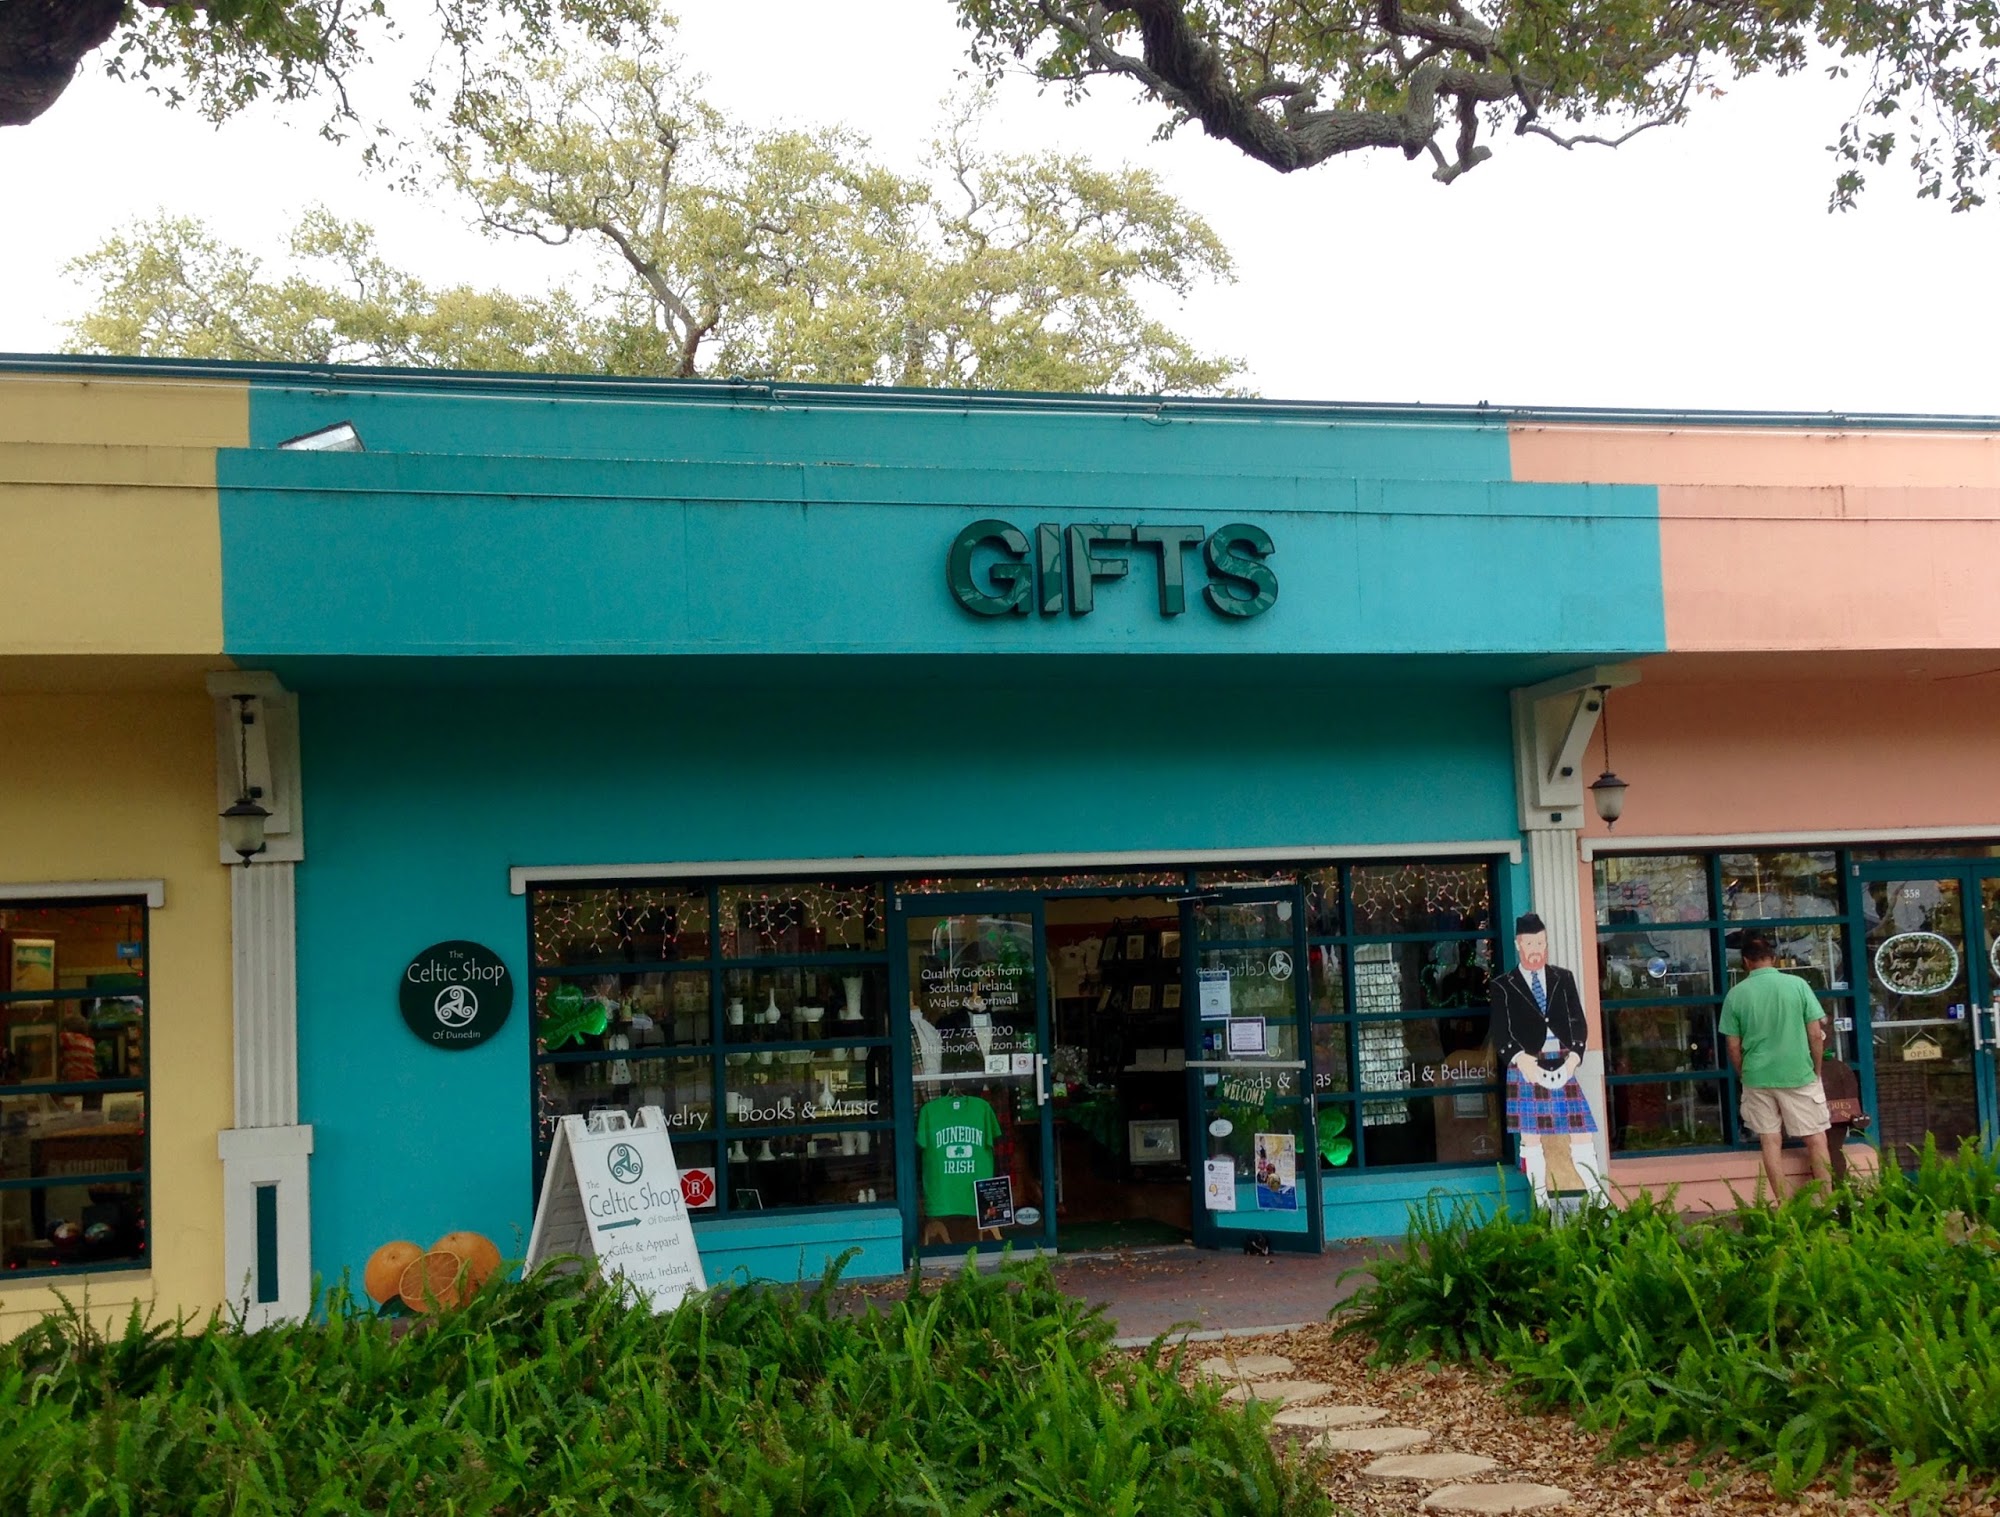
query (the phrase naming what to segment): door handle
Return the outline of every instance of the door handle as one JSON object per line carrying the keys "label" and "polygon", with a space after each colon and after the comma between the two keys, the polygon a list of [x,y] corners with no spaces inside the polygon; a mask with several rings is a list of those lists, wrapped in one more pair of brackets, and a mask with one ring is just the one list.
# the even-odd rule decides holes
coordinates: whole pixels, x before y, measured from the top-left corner
{"label": "door handle", "polygon": [[1038,1052],[1035,1056],[1035,1073],[1034,1077],[1038,1106],[1047,1106],[1049,1099],[1049,1092],[1045,1074],[1047,1061],[1046,1056]]}

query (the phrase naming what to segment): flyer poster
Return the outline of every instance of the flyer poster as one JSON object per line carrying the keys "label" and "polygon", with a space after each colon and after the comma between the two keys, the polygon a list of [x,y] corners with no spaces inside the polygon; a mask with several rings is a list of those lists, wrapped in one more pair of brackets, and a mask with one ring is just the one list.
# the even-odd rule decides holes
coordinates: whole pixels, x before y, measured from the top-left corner
{"label": "flyer poster", "polygon": [[1235,1161],[1230,1158],[1211,1158],[1204,1161],[1204,1198],[1206,1207],[1212,1212],[1232,1212],[1236,1210],[1236,1188]]}
{"label": "flyer poster", "polygon": [[1230,1055],[1265,1055],[1268,1051],[1266,1018],[1260,1017],[1231,1017],[1227,1024],[1227,1050]]}
{"label": "flyer poster", "polygon": [[1198,972],[1200,1018],[1207,1020],[1220,1020],[1229,1017],[1231,1009],[1231,979],[1229,971],[1224,969],[1203,969]]}
{"label": "flyer poster", "polygon": [[974,1181],[977,1226],[980,1230],[1015,1226],[1015,1212],[1011,1176],[1003,1175]]}
{"label": "flyer poster", "polygon": [[1291,1133],[1257,1133],[1255,1139],[1258,1209],[1296,1211],[1299,1206],[1297,1186],[1297,1138]]}

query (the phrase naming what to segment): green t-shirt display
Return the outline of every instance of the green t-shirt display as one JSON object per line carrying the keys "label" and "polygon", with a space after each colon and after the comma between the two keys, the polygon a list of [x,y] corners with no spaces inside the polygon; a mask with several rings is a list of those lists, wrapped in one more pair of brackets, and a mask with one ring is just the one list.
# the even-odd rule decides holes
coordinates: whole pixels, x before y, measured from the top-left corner
{"label": "green t-shirt display", "polygon": [[926,1216],[966,1216],[975,1215],[975,1182],[994,1175],[994,1144],[1000,1133],[998,1118],[988,1101],[976,1096],[952,1096],[933,1099],[920,1108],[915,1139],[921,1154],[923,1194]]}
{"label": "green t-shirt display", "polygon": [[1756,969],[1727,993],[1720,1022],[1722,1034],[1742,1039],[1742,1084],[1750,1088],[1794,1089],[1811,1084],[1817,1076],[1805,1026],[1825,1015],[1815,994],[1803,980],[1774,967]]}

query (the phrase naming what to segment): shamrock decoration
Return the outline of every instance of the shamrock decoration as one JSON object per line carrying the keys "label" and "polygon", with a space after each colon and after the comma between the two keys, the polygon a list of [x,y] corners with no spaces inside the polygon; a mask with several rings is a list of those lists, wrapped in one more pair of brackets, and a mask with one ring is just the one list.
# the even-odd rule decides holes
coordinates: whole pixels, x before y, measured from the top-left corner
{"label": "shamrock decoration", "polygon": [[559,983],[550,990],[542,1020],[542,1033],[546,1049],[555,1050],[572,1041],[581,1044],[585,1036],[603,1035],[609,1023],[608,1007],[602,999],[584,997],[580,988],[572,983]]}

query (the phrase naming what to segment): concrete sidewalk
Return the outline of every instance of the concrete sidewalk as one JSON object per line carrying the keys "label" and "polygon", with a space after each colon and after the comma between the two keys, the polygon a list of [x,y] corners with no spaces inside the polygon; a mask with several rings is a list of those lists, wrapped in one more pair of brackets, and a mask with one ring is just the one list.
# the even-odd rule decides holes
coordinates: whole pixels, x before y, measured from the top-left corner
{"label": "concrete sidewalk", "polygon": [[1330,1309],[1365,1283],[1359,1275],[1340,1283],[1342,1271],[1364,1265],[1388,1250],[1386,1246],[1332,1247],[1323,1255],[1256,1255],[1176,1247],[1065,1257],[1054,1263],[1056,1279],[1065,1290],[1105,1309],[1122,1343],[1144,1343],[1170,1330],[1200,1339],[1265,1331],[1324,1321]]}

